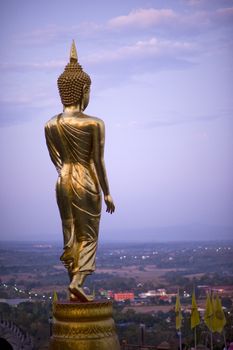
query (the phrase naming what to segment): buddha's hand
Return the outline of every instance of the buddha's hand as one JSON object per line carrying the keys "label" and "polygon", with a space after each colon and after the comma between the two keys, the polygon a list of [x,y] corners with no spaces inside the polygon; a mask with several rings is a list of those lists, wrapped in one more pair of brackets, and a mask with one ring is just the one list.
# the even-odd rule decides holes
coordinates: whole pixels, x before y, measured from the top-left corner
{"label": "buddha's hand", "polygon": [[110,194],[109,195],[105,195],[104,197],[105,203],[107,207],[106,212],[108,212],[112,214],[115,210],[115,206],[113,202],[113,200]]}

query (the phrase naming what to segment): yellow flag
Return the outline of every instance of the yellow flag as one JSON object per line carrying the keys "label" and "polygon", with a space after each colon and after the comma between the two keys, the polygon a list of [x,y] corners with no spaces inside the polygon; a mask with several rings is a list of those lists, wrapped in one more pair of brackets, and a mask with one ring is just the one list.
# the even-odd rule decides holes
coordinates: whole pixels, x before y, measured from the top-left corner
{"label": "yellow flag", "polygon": [[206,306],[205,312],[204,315],[204,321],[207,326],[211,332],[212,330],[213,332],[213,307],[212,302],[210,298],[209,293],[207,293]]}
{"label": "yellow flag", "polygon": [[57,303],[58,299],[58,297],[56,291],[54,291],[53,294],[52,304],[53,314],[55,311],[55,306],[56,308],[55,304]]}
{"label": "yellow flag", "polygon": [[178,291],[176,298],[175,310],[176,318],[176,329],[179,330],[181,329],[182,321],[181,305],[180,302],[179,293]]}
{"label": "yellow flag", "polygon": [[216,332],[221,333],[226,323],[226,320],[224,312],[222,308],[221,300],[220,299],[218,294],[213,302],[214,307],[213,324],[213,331]]}
{"label": "yellow flag", "polygon": [[200,318],[197,305],[195,296],[195,292],[193,290],[192,297],[192,302],[191,319],[191,329],[195,328],[196,326],[200,324]]}
{"label": "yellow flag", "polygon": [[58,301],[58,297],[56,291],[54,291],[53,296],[53,301],[52,299],[53,303],[54,303]]}

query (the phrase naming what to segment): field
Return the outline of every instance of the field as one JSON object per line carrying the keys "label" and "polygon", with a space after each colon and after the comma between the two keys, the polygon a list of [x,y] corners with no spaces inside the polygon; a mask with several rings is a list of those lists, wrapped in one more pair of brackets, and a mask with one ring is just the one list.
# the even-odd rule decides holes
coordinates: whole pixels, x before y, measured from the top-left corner
{"label": "field", "polygon": [[141,305],[143,306],[134,306],[126,307],[123,309],[123,313],[127,312],[128,310],[132,310],[136,312],[137,313],[143,313],[141,314],[148,313],[156,313],[160,311],[163,312],[168,312],[173,309],[174,309],[174,305],[153,305],[147,306]]}
{"label": "field", "polygon": [[120,268],[97,268],[96,273],[97,274],[103,273],[107,273],[114,276],[129,278],[133,278],[138,282],[144,282],[142,283],[149,281],[157,285],[161,283],[166,284],[166,282],[164,278],[164,276],[167,272],[180,271],[185,270],[183,269],[178,269],[172,268],[168,269],[162,268],[158,268],[154,265],[148,265],[142,269],[141,270],[139,266],[132,265],[134,266],[124,266],[119,269]]}

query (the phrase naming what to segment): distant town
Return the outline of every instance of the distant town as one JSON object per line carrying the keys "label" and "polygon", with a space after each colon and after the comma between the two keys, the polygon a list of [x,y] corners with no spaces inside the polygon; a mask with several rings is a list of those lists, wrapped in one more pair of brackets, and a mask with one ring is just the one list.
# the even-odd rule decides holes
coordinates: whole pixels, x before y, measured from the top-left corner
{"label": "distant town", "polygon": [[[157,346],[165,340],[171,348],[176,348],[177,342],[177,333],[175,329],[175,314],[174,310],[177,291],[179,290],[184,318],[184,340],[190,347],[192,342],[191,330],[189,325],[191,310],[191,297],[194,289],[201,317],[205,309],[206,294],[220,295],[227,321],[225,336],[233,340],[233,306],[233,240],[224,242],[194,242],[148,243],[142,244],[134,243],[122,244],[116,243],[99,245],[96,272],[88,279],[85,287],[87,293],[95,293],[96,299],[108,299],[113,301],[114,309],[114,316],[120,341],[135,344],[140,343],[140,324],[145,325],[145,341],[148,345]],[[61,300],[67,298],[67,291],[68,279],[66,271],[59,260],[62,250],[61,243],[15,242],[0,242],[0,300],[1,322],[11,324],[18,328],[33,345],[33,349],[47,349],[51,329],[50,325],[51,317],[51,304],[55,291]],[[207,345],[209,338],[203,323],[198,332],[198,339],[200,343]],[[220,350],[223,343],[221,335],[215,335]]]}

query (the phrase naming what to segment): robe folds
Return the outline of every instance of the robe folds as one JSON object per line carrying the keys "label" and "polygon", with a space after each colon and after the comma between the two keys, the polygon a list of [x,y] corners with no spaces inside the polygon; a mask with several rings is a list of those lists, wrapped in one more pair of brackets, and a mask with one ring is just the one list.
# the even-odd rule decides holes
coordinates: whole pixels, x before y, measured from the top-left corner
{"label": "robe folds", "polygon": [[71,275],[80,272],[88,274],[94,272],[100,218],[101,214],[101,191],[93,160],[93,134],[91,124],[84,118],[77,118],[74,116],[65,116],[61,114],[51,119],[45,126],[45,133],[47,145],[51,159],[55,166],[59,174],[56,186],[56,196],[62,222],[64,241],[64,252],[60,258],[68,270]]}

